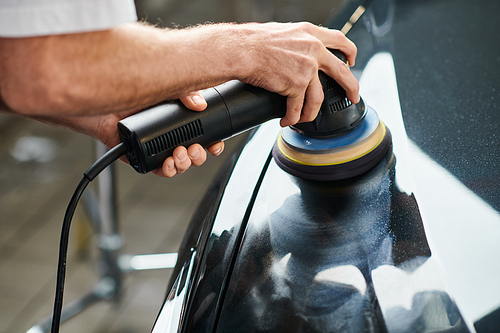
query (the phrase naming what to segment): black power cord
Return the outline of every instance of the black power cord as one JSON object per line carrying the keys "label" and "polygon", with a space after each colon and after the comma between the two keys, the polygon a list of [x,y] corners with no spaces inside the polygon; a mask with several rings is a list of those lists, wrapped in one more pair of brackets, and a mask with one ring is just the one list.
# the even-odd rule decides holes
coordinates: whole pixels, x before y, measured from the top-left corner
{"label": "black power cord", "polygon": [[122,142],[110,150],[98,160],[85,172],[83,177],[75,190],[66,210],[63,222],[61,233],[59,253],[59,258],[57,270],[57,276],[53,316],[51,326],[51,333],[58,333],[60,325],[63,303],[64,285],[65,281],[67,253],[69,238],[69,232],[71,223],[76,207],[81,196],[88,184],[101,172],[108,166],[128,151],[126,145]]}

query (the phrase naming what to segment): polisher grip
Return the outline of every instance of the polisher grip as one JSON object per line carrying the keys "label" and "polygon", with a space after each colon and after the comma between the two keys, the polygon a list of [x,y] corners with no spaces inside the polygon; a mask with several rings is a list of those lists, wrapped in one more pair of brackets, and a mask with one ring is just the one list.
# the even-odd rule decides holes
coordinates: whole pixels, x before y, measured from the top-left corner
{"label": "polisher grip", "polygon": [[187,109],[180,101],[162,103],[124,119],[118,123],[118,127],[120,138],[126,144],[128,149],[127,158],[134,169],[141,173],[146,173],[161,166],[166,158],[172,155],[174,149],[178,146],[187,146],[196,143],[206,147],[245,131],[274,118],[282,118],[286,112],[286,98],[277,94],[237,81],[231,81],[216,87],[201,92],[208,105],[205,111],[198,112]]}

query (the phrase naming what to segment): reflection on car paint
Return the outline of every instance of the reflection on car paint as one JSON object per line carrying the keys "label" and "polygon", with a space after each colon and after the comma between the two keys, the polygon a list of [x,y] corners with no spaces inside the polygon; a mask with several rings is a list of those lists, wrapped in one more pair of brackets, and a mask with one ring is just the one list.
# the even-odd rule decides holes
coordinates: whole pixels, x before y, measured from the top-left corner
{"label": "reflection on car paint", "polygon": [[185,261],[181,270],[168,294],[153,328],[152,332],[174,332],[182,327],[182,312],[186,305],[187,297],[190,287],[189,280],[192,274],[194,263],[193,259],[197,252],[193,249],[191,249],[189,258]]}
{"label": "reflection on car paint", "polygon": [[[458,310],[445,290],[419,289],[423,284],[405,284],[406,293],[413,296],[411,305],[405,308],[400,306],[382,310],[381,304],[391,304],[383,299],[393,296],[378,287],[371,275],[380,268],[392,267],[397,271],[410,276],[428,261],[431,256],[414,196],[397,191],[394,181],[394,156],[390,154],[376,168],[363,176],[344,182],[332,182],[328,183],[307,181],[285,174],[272,162],[269,168],[252,211],[243,242],[231,279],[216,332],[361,332],[410,332],[454,327],[460,331],[467,331]],[[434,280],[443,281],[438,265],[431,272]],[[287,198],[276,211],[273,201]],[[287,182],[293,182],[301,191],[295,191]],[[293,189],[290,194],[282,189]],[[385,273],[379,270],[378,278]],[[392,270],[390,276],[398,276]]]}

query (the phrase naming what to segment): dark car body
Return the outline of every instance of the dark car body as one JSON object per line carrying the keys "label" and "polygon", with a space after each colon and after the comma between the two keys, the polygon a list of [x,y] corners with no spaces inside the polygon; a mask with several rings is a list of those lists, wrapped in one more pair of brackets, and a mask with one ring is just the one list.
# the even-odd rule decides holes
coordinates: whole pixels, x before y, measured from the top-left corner
{"label": "dark car body", "polygon": [[[268,122],[252,132],[247,142],[235,151],[217,177],[194,215],[180,250],[177,264],[153,332],[497,332],[500,328],[500,169],[500,106],[500,25],[497,18],[500,7],[499,1],[428,0],[360,1],[267,2],[266,8],[303,10],[305,20],[311,7],[327,16],[326,22],[313,22],[338,29],[350,29],[347,35],[358,47],[357,63],[352,69],[360,82],[360,92],[366,104],[375,109],[392,134],[393,148],[375,168],[361,176],[339,182],[316,182],[299,179],[279,169],[270,153],[280,130],[277,122]],[[246,3],[257,11],[260,1]]]}

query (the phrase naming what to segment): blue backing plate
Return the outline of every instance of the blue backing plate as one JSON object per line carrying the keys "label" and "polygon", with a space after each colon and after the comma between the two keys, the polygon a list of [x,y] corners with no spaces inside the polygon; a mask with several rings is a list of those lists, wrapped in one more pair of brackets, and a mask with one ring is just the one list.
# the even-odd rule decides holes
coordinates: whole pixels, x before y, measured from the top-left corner
{"label": "blue backing plate", "polygon": [[327,152],[332,150],[341,148],[361,142],[370,136],[376,129],[379,123],[379,119],[377,114],[373,109],[368,106],[367,114],[361,123],[352,130],[344,135],[338,137],[327,139],[318,139],[309,137],[292,129],[289,127],[283,129],[281,134],[284,141],[298,151],[313,152],[321,153],[323,151]]}

